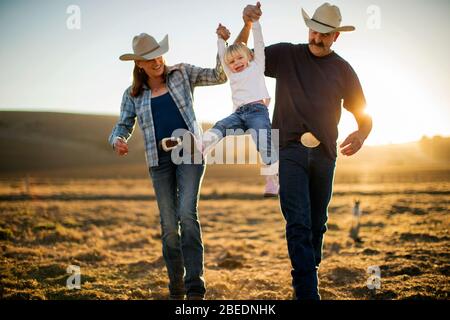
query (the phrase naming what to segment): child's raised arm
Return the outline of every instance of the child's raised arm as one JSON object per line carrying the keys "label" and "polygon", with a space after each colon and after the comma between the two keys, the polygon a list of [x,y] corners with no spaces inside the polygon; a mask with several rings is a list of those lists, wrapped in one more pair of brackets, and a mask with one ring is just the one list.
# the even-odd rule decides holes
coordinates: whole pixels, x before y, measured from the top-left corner
{"label": "child's raised arm", "polygon": [[216,28],[216,32],[219,38],[221,38],[225,41],[227,41],[230,37],[230,31],[224,26],[220,23],[217,29]]}
{"label": "child's raised arm", "polygon": [[230,37],[230,32],[226,27],[219,23],[219,27],[215,30],[218,36],[217,46],[218,44],[218,54],[223,67],[225,72],[229,71],[224,61],[224,59],[226,48],[226,42]]}
{"label": "child's raised arm", "polygon": [[262,33],[262,29],[260,24],[258,20],[257,20],[253,22],[252,26],[252,30],[254,41],[254,60],[258,66],[260,66],[263,70],[264,72],[265,66],[265,46]]}

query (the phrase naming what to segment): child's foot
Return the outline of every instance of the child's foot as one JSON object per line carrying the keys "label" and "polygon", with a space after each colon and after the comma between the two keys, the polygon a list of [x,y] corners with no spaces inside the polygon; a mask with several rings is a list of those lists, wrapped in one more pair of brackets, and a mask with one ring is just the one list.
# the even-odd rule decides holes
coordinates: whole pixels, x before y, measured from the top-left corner
{"label": "child's foot", "polygon": [[279,189],[278,174],[274,174],[276,175],[272,175],[266,176],[266,182],[264,196],[266,198],[274,197],[278,197],[279,193]]}

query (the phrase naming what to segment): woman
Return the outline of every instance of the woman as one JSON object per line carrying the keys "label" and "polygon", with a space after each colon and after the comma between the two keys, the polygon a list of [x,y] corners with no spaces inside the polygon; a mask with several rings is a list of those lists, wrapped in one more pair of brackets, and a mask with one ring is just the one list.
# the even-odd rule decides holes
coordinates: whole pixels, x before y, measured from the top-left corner
{"label": "woman", "polygon": [[161,143],[163,139],[171,136],[175,129],[185,129],[194,134],[198,139],[201,135],[201,128],[197,123],[193,107],[193,90],[197,86],[215,85],[225,83],[227,79],[219,60],[214,69],[206,69],[182,63],[171,67],[167,67],[163,56],[168,50],[168,35],[159,44],[152,36],[143,33],[133,38],[133,54],[122,55],[120,59],[124,61],[134,61],[133,84],[124,93],[121,108],[120,117],[109,138],[110,143],[119,155],[126,155],[128,151],[127,141],[131,136],[137,119],[144,136],[147,163],[155,192],[160,214],[164,260],[168,271],[170,299],[184,299],[186,293],[188,299],[203,299],[206,291],[203,273],[203,247],[200,224],[197,210],[200,188],[205,168],[203,160],[200,164],[174,164],[171,160],[171,153],[163,150]]}

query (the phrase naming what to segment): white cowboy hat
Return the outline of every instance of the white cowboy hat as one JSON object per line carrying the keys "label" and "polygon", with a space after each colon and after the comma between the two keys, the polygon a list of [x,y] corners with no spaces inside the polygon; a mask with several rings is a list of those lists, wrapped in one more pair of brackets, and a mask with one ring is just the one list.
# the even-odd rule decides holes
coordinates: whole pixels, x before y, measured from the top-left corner
{"label": "white cowboy hat", "polygon": [[356,30],[354,26],[340,26],[342,18],[339,8],[337,6],[331,5],[328,3],[323,3],[315,12],[312,18],[312,20],[302,7],[302,14],[305,22],[308,27],[313,30],[320,33],[341,32],[352,31]]}
{"label": "white cowboy hat", "polygon": [[168,35],[166,35],[162,41],[158,43],[153,37],[145,33],[141,33],[141,34],[134,37],[132,44],[134,53],[130,53],[121,55],[119,59],[123,61],[136,60],[150,60],[160,56],[168,52],[169,48],[168,39]]}

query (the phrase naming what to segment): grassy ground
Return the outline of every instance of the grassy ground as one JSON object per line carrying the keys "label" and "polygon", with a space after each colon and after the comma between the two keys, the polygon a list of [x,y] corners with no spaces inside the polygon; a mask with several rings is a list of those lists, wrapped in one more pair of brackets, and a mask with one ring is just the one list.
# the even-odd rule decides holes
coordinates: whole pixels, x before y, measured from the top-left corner
{"label": "grassy ground", "polygon": [[[166,299],[168,295],[166,270],[162,259],[158,210],[149,179],[127,180],[30,179],[28,187],[23,179],[9,179],[0,182],[0,298],[5,299]],[[330,209],[328,229],[325,238],[324,258],[320,271],[321,294],[324,299],[448,299],[450,290],[449,276],[450,272],[449,231],[450,183],[446,181],[421,182],[345,183],[345,178],[337,182]],[[290,285],[290,265],[287,253],[283,220],[277,199],[262,199],[261,192],[263,187],[262,180],[230,180],[226,175],[207,175],[202,189],[199,209],[205,247],[205,262],[208,299],[291,299],[292,291]],[[355,198],[360,200],[363,212],[360,231],[361,242],[356,242],[348,236],[352,222],[352,209]],[[67,275],[66,268],[72,264],[81,267],[81,290],[69,290],[66,286]],[[367,289],[368,266],[378,266],[381,271],[381,289],[375,292]]]}

